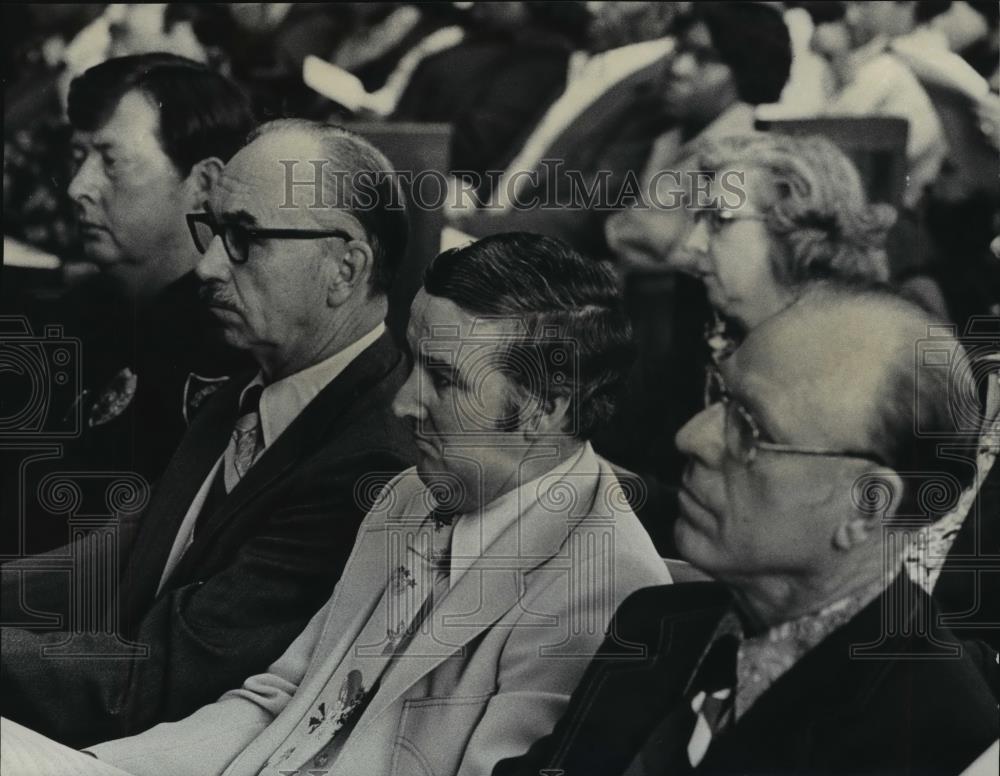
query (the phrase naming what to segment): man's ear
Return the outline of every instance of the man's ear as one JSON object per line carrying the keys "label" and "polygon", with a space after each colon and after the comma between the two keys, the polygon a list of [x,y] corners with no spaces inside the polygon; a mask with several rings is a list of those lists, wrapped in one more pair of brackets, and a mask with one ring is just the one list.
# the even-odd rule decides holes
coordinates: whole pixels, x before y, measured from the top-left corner
{"label": "man's ear", "polygon": [[218,157],[210,157],[196,162],[192,167],[186,181],[192,204],[192,209],[200,210],[209,197],[220,176],[225,165]]}
{"label": "man's ear", "polygon": [[903,480],[896,471],[887,467],[879,467],[868,472],[854,482],[851,496],[854,508],[848,511],[850,515],[837,526],[833,539],[834,546],[838,549],[845,551],[851,550],[869,540],[882,529],[886,522],[896,514],[901,504],[903,495]]}
{"label": "man's ear", "polygon": [[531,438],[562,433],[566,433],[570,429],[569,416],[571,408],[570,396],[557,396],[548,398],[535,408],[531,418],[522,418],[522,422],[526,421],[524,428],[526,437]]}
{"label": "man's ear", "polygon": [[341,304],[351,296],[359,285],[368,286],[373,266],[374,256],[370,244],[361,240],[352,240],[346,244],[346,250],[341,258],[335,262],[333,276],[328,286],[327,300],[333,307]]}

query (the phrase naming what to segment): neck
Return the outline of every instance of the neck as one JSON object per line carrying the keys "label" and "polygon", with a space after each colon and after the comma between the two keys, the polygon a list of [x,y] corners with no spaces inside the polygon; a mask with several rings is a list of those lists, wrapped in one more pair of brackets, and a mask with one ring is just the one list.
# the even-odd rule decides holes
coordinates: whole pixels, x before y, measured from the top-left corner
{"label": "neck", "polygon": [[127,262],[109,267],[108,274],[120,287],[123,293],[139,307],[144,307],[170,285],[195,268],[200,255],[191,251],[175,252],[166,251],[162,256],[148,257],[140,261]]}
{"label": "neck", "polygon": [[506,476],[493,481],[484,478],[482,485],[483,490],[478,501],[485,506],[533,480],[546,474],[576,454],[584,443],[579,439],[567,437],[541,439],[524,442],[524,446]]}
{"label": "neck", "polygon": [[287,348],[276,347],[262,353],[254,354],[266,379],[270,383],[300,372],[337,354],[371,331],[384,320],[387,313],[387,304],[384,298],[377,300],[366,300],[363,304],[347,309],[339,308],[341,314],[331,316],[325,328],[316,326],[315,322],[290,340]]}
{"label": "neck", "polygon": [[877,583],[886,584],[885,570],[880,562],[868,564],[860,569],[849,563],[837,573],[825,575],[789,576],[776,576],[727,582],[733,593],[739,608],[751,629],[761,632],[781,624],[818,611],[831,604]]}

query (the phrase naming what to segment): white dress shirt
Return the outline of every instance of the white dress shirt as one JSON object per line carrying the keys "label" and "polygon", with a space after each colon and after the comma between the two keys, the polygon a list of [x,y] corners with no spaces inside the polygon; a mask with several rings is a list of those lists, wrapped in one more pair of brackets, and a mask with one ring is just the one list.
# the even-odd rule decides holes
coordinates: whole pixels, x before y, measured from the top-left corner
{"label": "white dress shirt", "polygon": [[[330,383],[346,369],[348,365],[379,338],[385,330],[385,324],[380,322],[375,328],[347,347],[324,360],[266,386],[263,375],[259,373],[245,388],[239,399],[254,385],[265,385],[261,395],[259,407],[263,445],[262,452],[271,446],[313,399]],[[202,483],[182,521],[160,580],[158,593],[193,540],[194,527],[219,469],[223,464],[225,450],[218,459]]]}

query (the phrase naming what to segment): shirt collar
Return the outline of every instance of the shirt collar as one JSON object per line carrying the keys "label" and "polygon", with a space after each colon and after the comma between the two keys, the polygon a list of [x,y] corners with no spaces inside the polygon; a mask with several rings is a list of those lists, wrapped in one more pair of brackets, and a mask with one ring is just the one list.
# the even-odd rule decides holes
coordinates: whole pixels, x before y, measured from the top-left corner
{"label": "shirt collar", "polygon": [[586,442],[566,459],[546,472],[489,503],[476,513],[456,517],[452,537],[450,579],[451,586],[478,559],[491,544],[513,525],[518,518],[527,513],[538,500],[541,494],[538,486],[543,477],[555,484],[557,478],[574,469],[586,455],[592,454],[590,443]]}
{"label": "shirt collar", "polygon": [[280,380],[267,385],[261,372],[244,389],[240,397],[241,402],[245,393],[254,385],[264,385],[260,401],[261,428],[265,448],[270,446],[298,416],[306,406],[356,358],[385,332],[385,324],[380,322],[376,327],[347,347],[324,360]]}
{"label": "shirt collar", "polygon": [[739,719],[776,681],[807,653],[852,618],[880,594],[886,585],[880,580],[864,586],[816,611],[772,627],[763,633],[750,637],[746,637],[741,619],[734,609],[724,615],[706,649],[702,660],[716,641],[727,636],[736,636],[740,642],[737,655],[737,683],[734,704],[735,720]]}

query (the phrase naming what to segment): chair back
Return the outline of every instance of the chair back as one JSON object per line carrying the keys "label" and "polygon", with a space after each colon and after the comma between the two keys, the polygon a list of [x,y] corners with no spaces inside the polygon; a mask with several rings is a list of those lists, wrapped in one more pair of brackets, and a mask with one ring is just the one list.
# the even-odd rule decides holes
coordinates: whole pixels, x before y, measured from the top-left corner
{"label": "chair back", "polygon": [[757,129],[791,135],[821,135],[837,145],[854,163],[858,170],[870,202],[884,202],[899,208],[903,200],[907,172],[906,151],[909,129],[906,119],[895,117],[831,117],[785,119],[755,122]]}
{"label": "chair back", "polygon": [[439,250],[444,219],[443,210],[447,194],[445,183],[450,162],[451,125],[445,124],[388,122],[352,122],[344,126],[366,138],[384,153],[400,176],[401,187],[407,202],[410,222],[407,250],[390,292],[388,326],[400,342],[404,337],[412,299],[421,286],[424,269]]}

